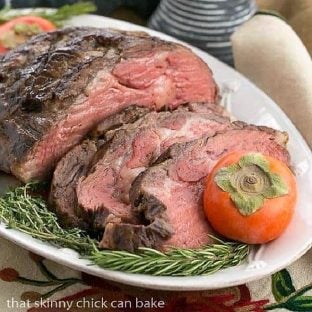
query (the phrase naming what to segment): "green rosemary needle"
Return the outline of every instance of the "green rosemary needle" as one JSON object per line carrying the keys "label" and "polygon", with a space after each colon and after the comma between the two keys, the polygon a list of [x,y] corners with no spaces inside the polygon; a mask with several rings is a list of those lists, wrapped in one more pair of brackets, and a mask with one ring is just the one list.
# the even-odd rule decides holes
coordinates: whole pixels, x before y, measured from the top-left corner
{"label": "green rosemary needle", "polygon": [[46,201],[41,196],[33,196],[29,193],[34,191],[39,185],[34,183],[30,183],[23,186],[18,187],[6,193],[4,196],[0,197],[0,221],[4,222],[8,228],[16,229],[31,236],[51,243],[60,247],[64,247],[71,248],[83,254],[90,253],[95,247],[96,243],[81,230],[77,228],[69,229],[63,229],[59,224],[56,215],[48,209]]}
{"label": "green rosemary needle", "polygon": [[185,276],[208,275],[225,268],[238,265],[246,258],[249,252],[249,246],[245,244],[226,242],[216,238],[214,244],[206,246],[200,249],[187,249],[173,248],[168,251],[163,253],[154,249],[146,248],[140,248],[136,254],[123,251],[95,250],[88,258],[96,264],[103,268],[116,271],[121,271],[131,273],[135,273],[148,274],[158,276]]}
{"label": "green rosemary needle", "polygon": [[245,244],[230,242],[226,242],[214,237],[214,244],[209,245],[199,249],[190,249],[172,248],[165,252],[160,251],[148,248],[141,248],[135,253],[131,253],[126,251],[100,250],[97,248],[98,242],[92,239],[84,232],[78,228],[68,229],[64,229],[59,225],[56,214],[48,210],[46,201],[40,196],[30,194],[35,192],[39,184],[31,183],[16,188],[8,192],[2,197],[0,197],[0,221],[4,223],[10,228],[16,229],[41,240],[50,242],[56,246],[71,248],[77,251],[87,259],[103,268],[111,270],[132,273],[148,274],[158,276],[185,276],[208,275],[225,268],[238,265],[246,258],[249,252],[249,246]]}

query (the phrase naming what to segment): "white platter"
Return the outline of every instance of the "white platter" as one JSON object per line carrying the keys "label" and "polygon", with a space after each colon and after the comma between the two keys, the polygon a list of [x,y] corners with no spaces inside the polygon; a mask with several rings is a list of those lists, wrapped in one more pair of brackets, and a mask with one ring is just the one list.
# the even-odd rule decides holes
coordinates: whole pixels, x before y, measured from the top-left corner
{"label": "white platter", "polygon": [[[156,289],[171,290],[196,290],[213,289],[237,285],[262,278],[275,272],[287,266],[304,254],[312,245],[312,156],[311,151],[297,130],[287,117],[273,101],[249,81],[237,72],[206,53],[194,48],[194,52],[200,56],[213,70],[216,79],[220,86],[226,82],[234,82],[239,85],[239,89],[232,97],[231,111],[239,119],[251,123],[269,126],[289,132],[290,139],[288,147],[292,157],[292,162],[296,172],[299,192],[299,198],[294,218],[287,230],[279,239],[269,244],[261,246],[258,250],[252,253],[248,262],[239,266],[223,270],[209,276],[187,277],[156,277],[144,275],[129,274],[105,270],[93,265],[88,261],[79,258],[77,253],[69,249],[58,249],[48,244],[32,238],[15,230],[6,229],[4,224],[0,224],[0,235],[21,246],[54,261],[69,267],[94,275],[121,283]],[[172,38],[163,34],[125,22],[95,15],[86,15],[72,19],[70,25],[81,26],[109,27],[126,30],[142,30],[164,39],[176,41]],[[0,189],[4,189],[9,183],[9,176],[1,175],[0,180]]]}

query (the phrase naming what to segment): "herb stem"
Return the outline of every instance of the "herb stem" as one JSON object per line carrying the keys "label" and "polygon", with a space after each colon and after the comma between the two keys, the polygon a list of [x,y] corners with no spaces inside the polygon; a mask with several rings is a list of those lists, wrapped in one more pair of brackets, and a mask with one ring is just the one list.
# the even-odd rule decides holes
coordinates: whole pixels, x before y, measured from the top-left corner
{"label": "herb stem", "polygon": [[[10,191],[0,198],[0,221],[4,222],[9,228],[16,229],[35,238],[50,242],[56,246],[74,249],[94,264],[106,269],[131,273],[148,274],[158,276],[185,276],[206,275],[211,274],[219,270],[240,264],[247,256],[249,252],[249,246],[241,243],[226,242],[214,237],[214,244],[209,245],[199,249],[191,249],[171,248],[165,252],[149,248],[141,248],[135,253],[131,253],[126,251],[108,250],[98,250],[98,242],[92,239],[84,232],[78,228],[64,229],[61,227],[55,214],[49,210],[46,201],[38,195],[29,195],[35,193],[39,184],[27,184]],[[49,281],[44,282],[38,281],[40,285],[50,285],[79,282],[76,279],[71,279],[61,280],[48,275],[43,266],[40,270],[48,277]],[[31,282],[24,278],[23,283]]]}
{"label": "herb stem", "polygon": [[31,285],[40,287],[44,287],[56,285],[63,283],[63,282],[53,280],[45,281],[41,281],[33,280],[22,277],[18,277],[18,281],[23,284]]}
{"label": "herb stem", "polygon": [[58,278],[53,273],[49,271],[43,262],[44,261],[39,261],[38,260],[37,265],[40,271],[47,279],[51,281],[52,280],[57,280]]}
{"label": "herb stem", "polygon": [[63,283],[58,286],[50,291],[46,293],[41,296],[43,300],[48,298],[57,292],[58,292],[67,288],[68,287],[69,287],[79,282],[82,282],[79,280],[77,281],[72,281]]}
{"label": "herb stem", "polygon": [[267,310],[273,310],[279,308],[287,308],[288,304],[289,303],[293,301],[296,298],[311,290],[312,290],[312,283],[309,284],[294,292],[287,297],[278,302],[266,305],[265,308]]}
{"label": "herb stem", "polygon": [[49,211],[46,201],[42,198],[38,196],[32,196],[28,194],[34,191],[39,185],[31,183],[24,186],[18,187],[11,191],[10,191],[0,198],[0,221],[2,221],[10,228],[17,229],[22,232],[31,236],[51,243],[60,247],[64,247],[71,248],[83,254],[87,254],[93,251],[97,243],[81,230],[77,228],[69,229],[62,229],[59,224],[56,216],[53,212]]}
{"label": "herb stem", "polygon": [[187,249],[170,249],[165,253],[146,248],[140,248],[138,253],[134,254],[126,252],[115,251],[99,250],[93,252],[88,258],[96,264],[106,269],[135,273],[148,274],[158,276],[183,276],[206,275],[213,273],[221,269],[236,265],[242,262],[246,257],[249,252],[249,246],[244,244],[234,243],[228,243],[218,240],[216,244],[209,245],[197,250]]}

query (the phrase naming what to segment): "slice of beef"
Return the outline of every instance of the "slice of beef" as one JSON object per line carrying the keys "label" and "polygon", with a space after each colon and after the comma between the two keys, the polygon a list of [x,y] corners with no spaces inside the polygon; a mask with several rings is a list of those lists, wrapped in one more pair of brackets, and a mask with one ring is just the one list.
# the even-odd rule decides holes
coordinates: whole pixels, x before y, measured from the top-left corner
{"label": "slice of beef", "polygon": [[[134,123],[135,121],[139,119],[145,115],[149,112],[148,108],[141,107],[134,105],[132,105],[119,112],[106,118],[100,123],[90,132],[90,136],[96,140],[101,140],[99,139],[108,140],[113,136],[114,130],[118,130],[118,129],[126,124]],[[216,104],[212,106],[217,106]],[[107,135],[109,131],[109,136]]]}
{"label": "slice of beef", "polygon": [[162,243],[167,237],[173,234],[173,230],[167,217],[166,214],[159,213],[153,220],[153,222],[148,225],[130,224],[123,223],[121,219],[111,216],[107,220],[104,234],[100,244],[101,248],[134,251],[137,247],[142,246],[151,248],[162,249]]}
{"label": "slice of beef", "polygon": [[58,163],[54,171],[50,189],[49,202],[51,209],[55,211],[63,227],[82,227],[86,229],[90,227],[96,221],[92,215],[83,219],[77,208],[76,188],[79,178],[86,175],[91,165],[95,155],[101,146],[108,143],[112,137],[114,132],[120,127],[134,122],[149,112],[148,108],[144,108],[133,105],[126,108],[120,112],[107,118],[93,129],[88,138],[81,143],[70,150]]}
{"label": "slice of beef", "polygon": [[[70,189],[69,195],[63,191],[64,185],[59,181],[67,181],[73,166],[79,158],[80,151],[85,149],[85,143],[69,152],[62,159],[57,166],[52,179],[50,197],[50,204],[62,219],[64,224],[71,226],[77,226],[76,219],[85,218],[93,229],[103,229],[107,216],[114,216],[123,217],[123,222],[139,223],[137,216],[131,212],[127,193],[133,179],[145,168],[127,167],[127,162],[137,155],[131,155],[133,148],[133,141],[148,129],[154,129],[161,125],[160,131],[167,131],[168,140],[171,134],[172,143],[186,139],[183,128],[178,128],[169,133],[171,127],[179,121],[181,125],[186,118],[190,118],[188,129],[193,125],[197,130],[189,133],[189,138],[193,139],[204,133],[213,133],[217,130],[224,129],[229,122],[224,109],[218,105],[206,103],[192,103],[187,105],[181,105],[176,111],[146,114],[148,110],[135,106],[130,106],[119,113],[108,118],[96,127],[91,134],[92,138],[96,143],[97,152],[95,156],[80,165],[85,168],[80,170],[80,175],[76,174],[74,179],[66,185],[66,190]],[[76,188],[78,179],[87,173],[88,167],[95,171],[100,171],[85,178],[91,181],[90,188],[82,190],[82,205],[87,200],[91,202],[85,207],[81,206],[82,209],[77,209]],[[118,182],[117,178],[114,185],[109,183],[106,190],[102,178],[106,175],[101,173],[103,161],[107,170],[116,170],[116,176],[119,172],[123,175]],[[165,145],[162,149],[158,148],[152,153],[145,155],[147,163],[157,158],[166,147]],[[116,150],[120,146],[122,153],[118,157]],[[135,123],[131,124],[141,117],[147,115]],[[83,194],[90,191],[86,198]],[[83,185],[89,183],[80,181]],[[207,129],[203,129],[203,122]],[[161,144],[159,137],[157,144]],[[92,180],[95,175],[95,181]],[[167,144],[171,142],[167,140]]]}
{"label": "slice of beef", "polygon": [[[103,140],[106,141],[112,138],[115,132],[126,125],[133,123],[144,116],[151,111],[148,108],[135,105],[132,105],[119,112],[106,118],[94,128],[92,130],[88,136],[97,141]],[[227,112],[223,106],[209,103],[197,102],[199,103],[188,103],[180,106],[175,110],[184,111],[188,111],[200,113],[211,113],[228,118],[230,118],[230,114]],[[165,108],[161,111],[172,111]]]}
{"label": "slice of beef", "polygon": [[[172,112],[150,112],[136,122],[121,128],[114,135],[113,139],[99,150],[93,161],[94,164],[86,176],[80,178],[77,187],[78,202],[81,213],[85,215],[87,220],[92,215],[96,220],[94,227],[102,230],[107,224],[107,220],[114,216],[114,220],[120,220],[124,223],[135,224],[142,223],[131,209],[129,199],[129,190],[134,179],[161,155],[167,148],[176,143],[189,141],[205,135],[214,135],[217,131],[221,131],[232,127],[229,118],[218,115],[224,110],[216,112],[207,106],[204,113],[203,105],[191,106],[188,109],[184,107]],[[106,237],[107,227],[106,227],[104,237]]]}
{"label": "slice of beef", "polygon": [[58,163],[54,172],[49,198],[50,207],[52,207],[64,227],[78,227],[86,229],[89,227],[87,222],[84,221],[79,215],[76,210],[77,205],[76,188],[79,177],[85,175],[88,169],[89,164],[98,149],[94,141],[89,140],[85,140],[82,144],[78,145],[68,152]]}
{"label": "slice of beef", "polygon": [[177,108],[180,110],[185,110],[200,113],[213,113],[216,115],[224,117],[229,118],[231,117],[230,113],[224,108],[224,106],[212,104],[213,103],[201,102],[194,102],[192,103],[187,103],[186,105],[182,105]]}
{"label": "slice of beef", "polygon": [[218,100],[218,91],[210,70],[207,65],[187,48],[177,44],[163,41],[143,33],[135,33],[96,28],[82,27],[80,28],[67,28],[37,35],[26,43],[0,57],[0,169],[11,172],[23,181],[45,179],[61,157],[84,137],[93,127],[107,117],[134,103],[157,111],[166,106],[172,110],[181,104],[194,101],[214,103]]}
{"label": "slice of beef", "polygon": [[[130,191],[130,199],[134,210],[144,215],[147,222],[146,226],[150,228],[154,221],[158,223],[161,218],[166,224],[164,228],[171,228],[173,234],[168,234],[166,240],[157,231],[149,243],[135,238],[125,244],[120,236],[125,231],[134,235],[142,235],[135,225],[131,231],[131,225],[114,221],[108,224],[109,228],[108,237],[104,237],[101,243],[102,247],[121,248],[132,250],[142,245],[152,247],[156,243],[158,247],[162,243],[162,248],[173,246],[185,248],[198,248],[210,242],[208,234],[212,232],[203,212],[202,196],[205,178],[209,173],[216,161],[225,154],[234,151],[258,152],[275,157],[289,165],[289,155],[285,147],[288,138],[286,133],[273,130],[269,128],[252,126],[239,122],[234,122],[231,130],[227,130],[212,137],[208,136],[186,143],[173,145],[158,159],[156,164],[143,172],[135,179]],[[144,232],[145,227],[141,225],[141,231]]]}

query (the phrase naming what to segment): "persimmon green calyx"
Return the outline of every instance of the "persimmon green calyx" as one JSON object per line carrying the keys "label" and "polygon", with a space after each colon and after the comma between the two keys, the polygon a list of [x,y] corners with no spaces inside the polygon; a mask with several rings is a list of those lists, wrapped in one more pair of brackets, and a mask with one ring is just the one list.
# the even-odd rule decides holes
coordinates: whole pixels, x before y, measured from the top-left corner
{"label": "persimmon green calyx", "polygon": [[225,192],[229,193],[231,199],[240,213],[245,216],[253,214],[263,206],[265,199],[269,199],[287,195],[289,191],[286,183],[282,177],[270,170],[269,162],[266,160],[265,156],[259,153],[250,153],[241,157],[238,162],[229,166],[219,169],[214,178],[215,183]]}

